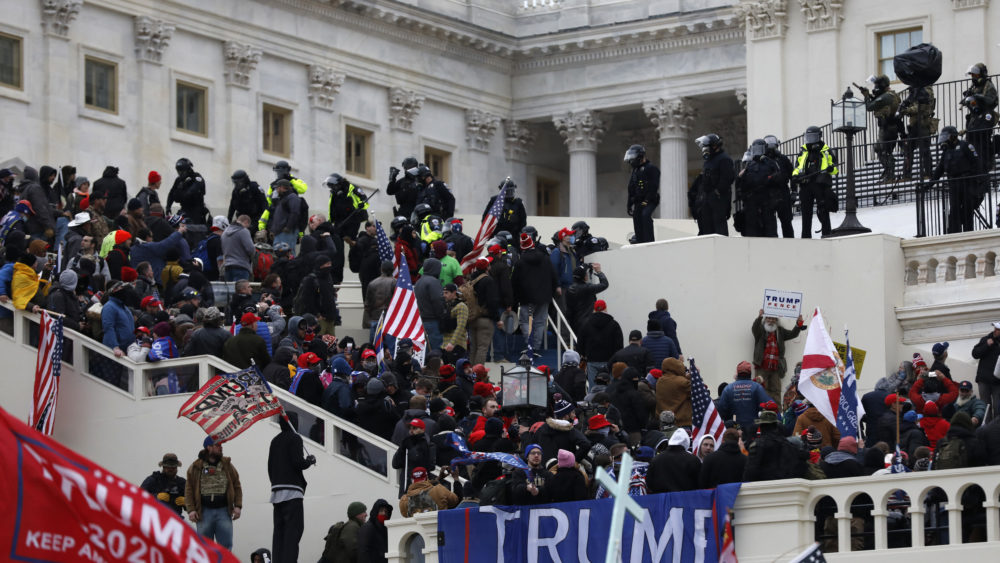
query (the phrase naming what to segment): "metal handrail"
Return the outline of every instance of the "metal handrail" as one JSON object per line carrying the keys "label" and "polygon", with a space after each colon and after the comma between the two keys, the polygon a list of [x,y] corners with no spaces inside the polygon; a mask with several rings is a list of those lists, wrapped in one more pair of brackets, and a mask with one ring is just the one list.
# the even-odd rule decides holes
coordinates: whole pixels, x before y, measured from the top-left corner
{"label": "metal handrail", "polygon": [[[572,350],[576,348],[577,338],[568,321],[557,303],[554,300],[551,304],[556,313],[556,320],[553,320],[553,314],[547,315],[547,323],[555,332],[557,343],[557,356],[556,363],[558,369],[561,369],[563,350]],[[569,336],[568,344],[563,337],[563,324]]]}

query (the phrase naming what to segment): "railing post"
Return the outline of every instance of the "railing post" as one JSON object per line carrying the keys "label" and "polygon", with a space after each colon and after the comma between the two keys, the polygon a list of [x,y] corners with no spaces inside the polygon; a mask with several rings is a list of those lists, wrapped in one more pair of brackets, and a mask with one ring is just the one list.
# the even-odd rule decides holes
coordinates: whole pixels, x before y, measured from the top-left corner
{"label": "railing post", "polygon": [[911,499],[911,506],[909,512],[911,519],[911,547],[916,548],[925,546],[925,537],[924,530],[925,526],[924,511],[922,505],[918,505]]}
{"label": "railing post", "polygon": [[926,193],[923,185],[918,185],[915,189],[916,201],[915,205],[916,213],[916,237],[921,238],[927,236],[926,215],[925,203]]}
{"label": "railing post", "polygon": [[872,515],[874,523],[874,547],[875,551],[888,549],[887,534],[887,516],[884,510],[878,509],[872,510]]}
{"label": "railing post", "polygon": [[838,553],[846,553],[852,551],[851,536],[851,532],[852,516],[850,512],[838,512],[834,515],[837,521],[838,541]]}
{"label": "railing post", "polygon": [[1000,504],[994,499],[987,499],[984,503],[984,508],[986,512],[986,542],[992,542],[1000,541],[1000,517]]}
{"label": "railing post", "polygon": [[962,509],[960,498],[956,498],[952,497],[952,502],[947,503],[946,508],[948,515],[948,519],[949,545],[958,545],[962,544],[962,530],[961,517]]}

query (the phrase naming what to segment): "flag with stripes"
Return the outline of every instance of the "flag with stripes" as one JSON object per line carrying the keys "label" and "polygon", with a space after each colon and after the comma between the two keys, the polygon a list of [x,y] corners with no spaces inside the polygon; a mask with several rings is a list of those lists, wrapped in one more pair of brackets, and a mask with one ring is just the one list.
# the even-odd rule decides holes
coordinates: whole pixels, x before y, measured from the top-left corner
{"label": "flag with stripes", "polygon": [[256,422],[282,412],[282,406],[255,365],[235,373],[217,375],[211,379],[179,408],[178,418],[185,417],[200,425],[217,444],[226,441],[237,436]]}
{"label": "flag with stripes", "polygon": [[691,381],[691,391],[693,436],[692,445],[698,444],[701,436],[707,434],[712,436],[717,444],[721,442],[721,437],[725,429],[724,423],[716,409],[714,403],[711,398],[710,393],[692,359],[690,363]]}
{"label": "flag with stripes", "polygon": [[[502,212],[510,178],[508,177],[505,181],[498,195],[486,214],[474,240],[474,247],[461,261],[461,268],[465,276],[469,275],[473,268],[475,261],[479,258],[495,230]],[[518,237],[518,232],[513,234]]]}
{"label": "flag with stripes", "polygon": [[36,430],[50,436],[54,428],[54,420],[57,403],[63,348],[63,319],[43,310],[40,317],[39,330],[39,339],[32,404],[28,424]]}
{"label": "flag with stripes", "polygon": [[396,287],[386,313],[383,330],[384,334],[392,335],[398,339],[409,338],[413,341],[415,353],[423,349],[425,335],[408,267],[405,256],[401,255],[399,271]]}
{"label": "flag with stripes", "polygon": [[850,347],[848,331],[845,330],[845,340],[846,356],[844,372],[842,378],[838,409],[836,416],[837,428],[841,436],[858,437],[859,419],[863,416],[865,411],[858,399],[856,376],[852,352]]}
{"label": "flag with stripes", "polygon": [[394,256],[394,249],[385,232],[380,221],[376,221],[376,242],[377,250],[380,262],[391,261],[394,263],[394,276],[398,275],[399,265]]}
{"label": "flag with stripes", "polygon": [[814,543],[790,562],[788,563],[825,563],[826,560],[823,554],[819,543]]}

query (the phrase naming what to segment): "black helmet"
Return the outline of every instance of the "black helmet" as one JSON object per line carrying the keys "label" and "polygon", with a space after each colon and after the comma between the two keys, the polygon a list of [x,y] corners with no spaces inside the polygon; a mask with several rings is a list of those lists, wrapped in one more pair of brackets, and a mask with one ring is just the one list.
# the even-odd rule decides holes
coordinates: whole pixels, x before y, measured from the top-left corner
{"label": "black helmet", "polygon": [[879,75],[875,76],[870,79],[874,86],[876,90],[883,91],[887,90],[890,84],[890,80],[884,73]]}
{"label": "black helmet", "polygon": [[499,240],[502,246],[508,246],[511,242],[513,237],[509,231],[504,230],[496,233],[495,238]]}
{"label": "black helmet", "polygon": [[390,223],[391,228],[394,233],[398,231],[410,222],[406,217],[402,216],[396,216]]}
{"label": "black helmet", "polygon": [[433,209],[430,205],[425,203],[421,203],[416,206],[414,210],[414,215],[418,220],[422,220],[427,216],[432,213]]}
{"label": "black helmet", "polygon": [[966,74],[972,76],[973,81],[977,86],[988,78],[988,71],[986,65],[980,62],[981,63],[976,63],[970,66]]}
{"label": "black helmet", "polygon": [[766,145],[767,149],[773,151],[778,149],[780,145],[780,140],[776,136],[772,135],[766,135],[763,139]]}
{"label": "black helmet", "polygon": [[571,227],[572,230],[579,233],[583,236],[589,233],[589,225],[585,221],[581,220],[574,223]]}
{"label": "black helmet", "polygon": [[630,164],[631,168],[637,168],[645,157],[646,151],[642,145],[634,144],[629,147],[624,156],[624,161]]}
{"label": "black helmet", "polygon": [[233,173],[230,179],[236,182],[245,182],[249,181],[249,177],[246,171],[241,169],[237,169]]}
{"label": "black helmet", "polygon": [[574,270],[572,275],[574,280],[584,280],[586,276],[587,272],[587,268],[584,266],[577,266]]}
{"label": "black helmet", "polygon": [[430,168],[424,164],[419,164],[416,170],[416,174],[415,174],[418,178],[423,179],[429,176],[433,176]]}
{"label": "black helmet", "polygon": [[508,178],[501,182],[498,186],[498,190],[504,189],[505,184],[509,191],[514,191],[517,187],[516,183],[508,177]]}
{"label": "black helmet", "polygon": [[188,158],[182,157],[175,163],[175,168],[178,173],[181,173],[192,170],[193,164]]}
{"label": "black helmet", "polygon": [[431,230],[439,232],[443,231],[443,220],[439,216],[431,214],[427,218],[427,222]]}
{"label": "black helmet", "polygon": [[407,170],[414,168],[418,166],[419,162],[414,156],[410,156],[405,158],[402,162],[402,169]]}
{"label": "black helmet", "polygon": [[722,145],[722,141],[721,137],[714,133],[710,133],[700,137],[695,140],[696,144],[701,148],[703,158],[707,158],[711,154],[721,149]]}
{"label": "black helmet", "polygon": [[804,144],[809,145],[823,142],[823,136],[822,131],[819,127],[815,126],[809,126],[806,130],[804,136]]}
{"label": "black helmet", "polygon": [[940,144],[948,142],[953,139],[957,139],[959,134],[957,128],[953,126],[946,126],[941,129],[938,139],[938,143]]}
{"label": "black helmet", "polygon": [[326,178],[325,183],[330,189],[335,189],[339,187],[347,182],[339,173],[333,173]]}
{"label": "black helmet", "polygon": [[272,169],[276,174],[280,175],[289,174],[291,170],[290,166],[288,162],[284,160],[278,160],[274,165]]}
{"label": "black helmet", "polygon": [[766,142],[762,139],[756,139],[751,143],[749,151],[751,158],[762,156],[766,153],[767,146]]}

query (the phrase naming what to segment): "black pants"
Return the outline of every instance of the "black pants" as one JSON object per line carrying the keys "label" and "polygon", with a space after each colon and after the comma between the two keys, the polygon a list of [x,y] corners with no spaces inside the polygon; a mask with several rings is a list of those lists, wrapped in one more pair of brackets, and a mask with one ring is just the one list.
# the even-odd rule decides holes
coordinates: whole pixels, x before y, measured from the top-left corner
{"label": "black pants", "polygon": [[810,183],[802,186],[800,190],[801,213],[802,217],[801,238],[812,238],[812,220],[814,200],[816,207],[816,213],[821,225],[821,232],[824,236],[830,233],[831,229],[830,217],[826,200],[827,192],[830,188],[817,183]]}
{"label": "black pants", "polygon": [[975,180],[958,177],[948,180],[949,202],[949,212],[947,229],[948,233],[970,232],[974,230],[973,214],[976,208],[978,186]]}
{"label": "black pants", "polygon": [[644,205],[641,202],[635,206],[633,214],[633,227],[637,243],[654,242],[653,217],[653,213],[657,206],[648,204]]}
{"label": "black pants", "polygon": [[303,534],[304,524],[303,499],[299,498],[273,504],[273,521],[272,554],[274,563],[297,563],[299,554],[299,543]]}
{"label": "black pants", "polygon": [[926,137],[920,138],[910,138],[905,145],[905,150],[903,174],[904,179],[912,179],[913,151],[919,151],[919,159],[920,175],[930,177],[932,173],[932,163],[930,145],[930,139]]}
{"label": "black pants", "polygon": [[898,130],[894,127],[880,127],[879,132],[879,142],[875,147],[875,151],[882,166],[883,170],[883,178],[890,181],[895,180],[895,159],[893,152],[898,142]]}
{"label": "black pants", "polygon": [[781,226],[781,230],[783,238],[794,238],[793,215],[792,204],[793,198],[788,188],[783,188],[781,196],[776,205],[777,216]]}
{"label": "black pants", "polygon": [[721,198],[713,197],[704,202],[699,209],[698,218],[697,220],[699,229],[698,235],[719,234],[724,236],[728,236],[728,232],[727,213],[730,203],[729,201],[722,201]]}
{"label": "black pants", "polygon": [[981,119],[977,119],[969,123],[966,135],[966,140],[973,145],[978,153],[982,167],[982,172],[988,172],[993,169],[995,160],[992,144],[993,123]]}

